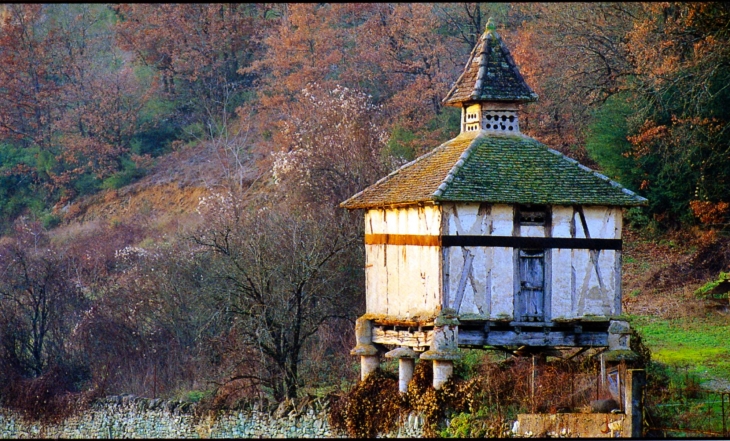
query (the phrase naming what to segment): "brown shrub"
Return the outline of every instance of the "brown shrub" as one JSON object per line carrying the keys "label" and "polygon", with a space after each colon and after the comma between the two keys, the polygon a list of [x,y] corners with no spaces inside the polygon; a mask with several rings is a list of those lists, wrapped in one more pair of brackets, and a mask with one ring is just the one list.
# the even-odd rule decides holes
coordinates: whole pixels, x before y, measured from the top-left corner
{"label": "brown shrub", "polygon": [[403,407],[402,399],[399,395],[397,380],[391,375],[378,369],[363,381],[359,382],[352,390],[338,400],[332,403],[329,418],[330,425],[337,430],[345,432],[349,437],[373,438],[382,433],[388,433],[394,429]]}
{"label": "brown shrub", "polygon": [[28,419],[52,422],[59,421],[88,408],[91,402],[99,396],[96,389],[79,392],[75,392],[74,377],[77,373],[74,368],[54,366],[42,375],[36,378],[22,378],[17,376],[9,380],[3,388],[2,393],[2,404],[9,408],[20,412]]}
{"label": "brown shrub", "polygon": [[[423,436],[428,437],[437,437],[445,419],[463,413],[470,413],[472,423],[483,425],[482,432],[502,436],[505,421],[519,413],[535,412],[554,413],[586,407],[595,396],[598,376],[595,358],[585,357],[571,360],[557,359],[546,362],[544,358],[537,358],[534,367],[532,357],[514,357],[502,363],[487,361],[478,366],[478,374],[469,380],[453,377],[438,390],[432,388],[432,363],[423,361],[416,364],[413,377],[404,396],[398,394],[396,380],[379,370],[357,385],[348,393],[333,403],[330,415],[330,425],[352,437],[372,437],[392,431],[399,419],[414,411],[424,417]],[[601,391],[601,397],[607,398],[607,391]],[[533,370],[535,374],[534,387],[532,383]]]}

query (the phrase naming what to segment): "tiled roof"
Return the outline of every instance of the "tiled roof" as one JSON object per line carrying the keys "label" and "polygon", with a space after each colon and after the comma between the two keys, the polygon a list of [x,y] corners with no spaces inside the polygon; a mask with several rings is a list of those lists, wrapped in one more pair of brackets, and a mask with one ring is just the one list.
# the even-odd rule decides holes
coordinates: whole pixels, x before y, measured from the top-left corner
{"label": "tiled roof", "polygon": [[339,205],[342,207],[352,209],[397,204],[412,203],[433,200],[433,194],[442,183],[462,154],[468,147],[478,132],[465,132],[453,139],[448,141],[426,154],[403,166],[384,178]]}
{"label": "tiled roof", "polygon": [[462,74],[443,100],[444,105],[459,106],[463,103],[482,101],[495,101],[528,102],[537,100],[537,96],[525,82],[516,65],[509,51],[496,31],[490,18],[485,32],[481,37],[473,50]]}
{"label": "tiled roof", "polygon": [[604,176],[551,149],[531,138],[519,135],[495,135],[482,132],[465,132],[404,166],[342,203],[341,207],[350,209],[367,208],[423,202],[443,202],[448,201],[520,204],[575,205],[634,206],[646,205],[646,199],[637,195]]}

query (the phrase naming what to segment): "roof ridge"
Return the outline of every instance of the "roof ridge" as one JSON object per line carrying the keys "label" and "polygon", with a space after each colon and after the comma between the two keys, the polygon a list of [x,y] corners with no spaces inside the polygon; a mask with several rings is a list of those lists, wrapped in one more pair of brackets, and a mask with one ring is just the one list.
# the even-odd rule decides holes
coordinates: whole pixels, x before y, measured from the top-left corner
{"label": "roof ridge", "polygon": [[546,146],[548,151],[558,156],[567,161],[577,165],[581,169],[592,174],[600,179],[609,183],[613,187],[621,190],[625,194],[629,196],[634,197],[638,200],[642,202],[646,202],[649,200],[641,196],[623,186],[619,183],[602,174],[597,171],[590,168],[556,150]]}
{"label": "roof ridge", "polygon": [[468,159],[475,147],[479,143],[475,142],[481,137],[485,136],[480,130],[472,140],[467,148],[462,153],[459,158],[449,171],[444,179],[431,196],[437,198],[442,195],[452,181],[455,175]]}
{"label": "roof ridge", "polygon": [[[478,54],[479,60],[478,65],[477,76],[475,80],[472,92],[469,94],[470,98],[475,99],[479,97],[479,90],[481,89],[484,78],[486,75],[486,71],[488,63],[488,56],[491,49],[487,43],[486,44],[486,39],[494,36],[487,30],[479,39],[485,42],[481,44],[482,51]],[[479,48],[480,44],[476,44],[475,49]]]}

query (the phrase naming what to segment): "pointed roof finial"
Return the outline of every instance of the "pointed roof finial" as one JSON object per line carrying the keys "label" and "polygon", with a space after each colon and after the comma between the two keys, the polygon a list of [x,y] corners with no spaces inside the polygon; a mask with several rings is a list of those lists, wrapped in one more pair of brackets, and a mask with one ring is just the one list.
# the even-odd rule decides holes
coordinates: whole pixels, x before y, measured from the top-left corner
{"label": "pointed roof finial", "polygon": [[496,26],[494,22],[493,21],[492,17],[489,17],[489,18],[486,25],[485,32],[492,32],[496,31]]}
{"label": "pointed roof finial", "polygon": [[446,105],[458,107],[478,102],[529,102],[537,100],[537,96],[531,88],[527,85],[519,71],[508,49],[497,32],[494,20],[490,17],[487,22],[485,31],[477,42],[471,53],[463,72],[442,102]]}

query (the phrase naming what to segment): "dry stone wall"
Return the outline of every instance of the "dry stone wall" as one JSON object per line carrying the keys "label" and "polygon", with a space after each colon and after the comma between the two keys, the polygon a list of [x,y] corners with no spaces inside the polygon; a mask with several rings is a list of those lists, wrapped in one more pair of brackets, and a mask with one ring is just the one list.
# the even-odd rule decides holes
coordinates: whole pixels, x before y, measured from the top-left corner
{"label": "dry stone wall", "polygon": [[[279,412],[271,413],[258,410],[224,411],[197,418],[193,416],[194,404],[142,398],[130,396],[112,396],[95,402],[89,410],[55,424],[42,424],[27,420],[7,410],[0,409],[0,439],[45,438],[219,438],[343,438],[344,434],[334,432],[327,421],[328,405],[323,401],[316,401],[297,410],[292,410],[284,415]],[[385,436],[412,438],[421,437],[423,422],[422,418],[411,415],[395,432]]]}

